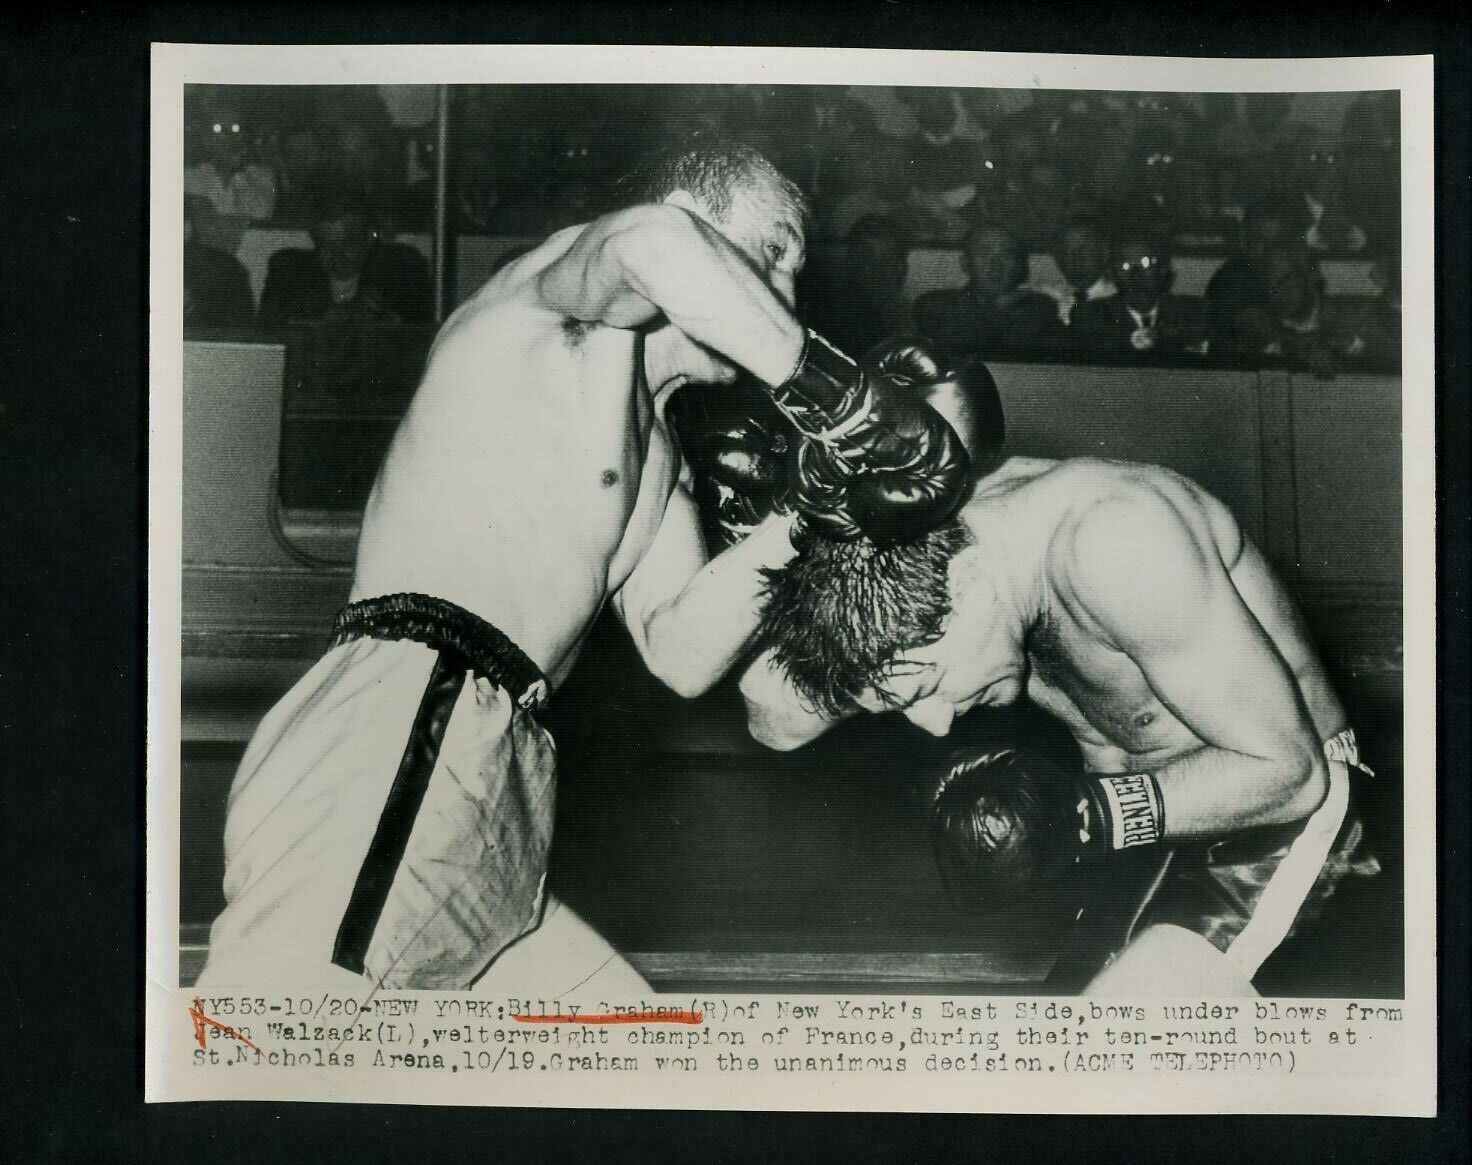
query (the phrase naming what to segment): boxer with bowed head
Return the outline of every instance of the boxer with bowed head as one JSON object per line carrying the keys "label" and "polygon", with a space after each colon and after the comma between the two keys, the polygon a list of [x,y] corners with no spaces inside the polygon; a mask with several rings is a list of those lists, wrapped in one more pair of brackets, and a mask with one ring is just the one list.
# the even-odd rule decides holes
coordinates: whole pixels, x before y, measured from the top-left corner
{"label": "boxer with bowed head", "polygon": [[863,368],[805,329],[792,313],[794,280],[803,263],[807,211],[799,191],[754,150],[700,142],[653,158],[623,185],[623,209],[559,232],[500,271],[444,324],[431,349],[421,384],[391,444],[364,513],[350,605],[339,615],[329,652],[262,722],[235,778],[226,828],[226,908],[213,927],[206,981],[323,978],[346,987],[364,975],[385,986],[462,989],[487,970],[542,956],[605,993],[639,978],[565,908],[549,908],[540,934],[499,954],[539,925],[555,794],[555,750],[534,714],[569,672],[597,612],[609,600],[653,673],[683,696],[705,691],[742,655],[759,623],[763,574],[792,558],[791,516],[775,513],[739,545],[709,562],[664,413],[670,394],[688,384],[718,394],[744,369],[796,431],[817,442],[853,485],[855,519],[867,536],[888,542],[916,537],[953,513],[967,479],[966,451],[943,419],[882,368]]}
{"label": "boxer with bowed head", "polygon": [[1224,505],[1182,476],[1154,467],[1088,459],[1052,461],[1014,457],[981,479],[956,517],[909,545],[885,548],[866,540],[822,540],[772,571],[759,640],[766,648],[741,680],[753,736],[774,748],[794,749],[854,712],[898,710],[923,730],[942,737],[967,710],[1028,698],[1062,722],[1078,745],[1083,767],[1071,772],[1019,747],[959,754],[933,775],[933,838],[943,880],[963,903],[987,911],[1043,893],[1064,871],[1082,867],[1091,883],[1109,884],[1109,857],[1124,849],[1169,855],[1168,872],[1139,923],[1181,926],[1230,956],[1243,983],[1290,930],[1306,900],[1324,896],[1346,869],[1374,872],[1348,804],[1349,769],[1359,765],[1353,734],[1290,598]]}

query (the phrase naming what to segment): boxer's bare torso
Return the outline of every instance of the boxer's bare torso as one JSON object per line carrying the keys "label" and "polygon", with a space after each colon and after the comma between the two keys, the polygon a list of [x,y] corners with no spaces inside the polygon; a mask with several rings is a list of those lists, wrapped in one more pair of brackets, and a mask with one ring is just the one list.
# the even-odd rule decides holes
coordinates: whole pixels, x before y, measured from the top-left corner
{"label": "boxer's bare torso", "polygon": [[498,627],[538,664],[554,686],[564,680],[596,615],[609,598],[648,667],[677,692],[698,695],[733,665],[757,627],[762,571],[792,556],[786,521],[770,520],[764,533],[708,563],[693,502],[676,485],[680,463],[663,418],[663,405],[676,389],[694,382],[717,392],[744,368],[766,384],[779,384],[797,364],[805,334],[791,311],[794,281],[804,257],[800,193],[748,158],[729,179],[720,213],[684,189],[558,233],[499,273],[447,321],[430,352],[424,379],[391,445],[365,511],[352,597],[419,591],[458,604]]}
{"label": "boxer's bare torso", "polygon": [[572,667],[580,642],[609,594],[620,586],[653,539],[676,479],[678,463],[644,374],[642,334],[632,330],[573,320],[541,303],[535,277],[570,248],[581,228],[570,228],[506,267],[449,319],[434,343],[423,382],[391,447],[365,512],[352,597],[410,591],[426,593],[455,602],[497,626],[533,658],[556,685]]}
{"label": "boxer's bare torso", "polygon": [[[1310,645],[1292,601],[1225,506],[1193,482],[1159,467],[1087,459],[1059,462],[1015,458],[984,486],[967,515],[984,537],[998,506],[1022,512],[1048,534],[1043,552],[1041,616],[1026,636],[1025,695],[1064,723],[1079,744],[1087,767],[1098,772],[1149,771],[1202,748],[1205,742],[1162,702],[1131,653],[1108,638],[1074,590],[1080,573],[1078,527],[1114,499],[1130,502],[1142,498],[1165,503],[1179,518],[1199,550],[1217,557],[1241,600],[1288,667],[1322,740],[1344,728],[1344,714]],[[1147,605],[1158,590],[1174,585],[1168,573],[1154,569],[1158,548],[1144,542],[1132,548],[1139,568],[1139,602]],[[1128,540],[1132,531],[1122,528],[1117,537]]]}

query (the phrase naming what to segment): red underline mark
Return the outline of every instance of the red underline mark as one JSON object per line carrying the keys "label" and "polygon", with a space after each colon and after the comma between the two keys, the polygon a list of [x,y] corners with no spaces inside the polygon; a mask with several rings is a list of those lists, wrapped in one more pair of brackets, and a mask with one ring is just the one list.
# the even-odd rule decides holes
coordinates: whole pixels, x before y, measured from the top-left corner
{"label": "red underline mark", "polygon": [[558,1023],[602,1025],[613,1024],[677,1023],[695,1025],[703,1023],[703,1013],[684,1010],[671,1011],[622,1013],[610,1015],[573,1016],[560,1014],[544,1015],[513,1015],[513,1019],[520,1023]]}
{"label": "red underline mark", "polygon": [[194,1033],[201,1049],[206,1048],[206,1027],[212,1028],[243,1043],[259,1054],[260,1050],[252,1041],[234,1029],[220,1023],[203,1012],[201,1000],[196,996],[192,1007],[188,1010],[193,1023]]}

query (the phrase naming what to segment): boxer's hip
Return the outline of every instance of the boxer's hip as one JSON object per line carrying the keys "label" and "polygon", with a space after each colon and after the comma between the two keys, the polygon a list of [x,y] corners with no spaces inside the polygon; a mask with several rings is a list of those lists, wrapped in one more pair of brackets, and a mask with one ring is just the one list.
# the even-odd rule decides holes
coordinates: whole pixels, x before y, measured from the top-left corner
{"label": "boxer's hip", "polygon": [[471,613],[426,596],[398,595],[352,604],[338,617],[330,650],[263,721],[245,755],[231,792],[226,828],[226,908],[212,930],[209,974],[217,980],[233,967],[276,965],[282,974],[327,964],[393,987],[463,988],[538,918],[555,806],[555,748],[532,711],[545,702],[547,687],[535,665],[505,636]]}
{"label": "boxer's hip", "polygon": [[1252,831],[1207,845],[1179,846],[1172,851],[1160,882],[1134,929],[1153,923],[1172,923],[1199,934],[1228,955],[1251,976],[1285,938],[1322,913],[1323,906],[1347,877],[1375,875],[1381,868],[1367,846],[1364,827],[1356,808],[1356,788],[1373,774],[1361,765],[1353,730],[1346,730],[1324,744],[1329,772],[1329,791],[1322,806],[1303,823]]}

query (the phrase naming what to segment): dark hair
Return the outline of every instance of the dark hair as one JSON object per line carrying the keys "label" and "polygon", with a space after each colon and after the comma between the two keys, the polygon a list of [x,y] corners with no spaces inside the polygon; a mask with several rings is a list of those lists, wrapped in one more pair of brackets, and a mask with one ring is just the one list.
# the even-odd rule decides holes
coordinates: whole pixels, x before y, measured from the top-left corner
{"label": "dark hair", "polygon": [[1301,231],[1306,227],[1307,211],[1301,200],[1281,193],[1274,193],[1263,196],[1245,207],[1242,219],[1242,228],[1244,232],[1254,223],[1265,221],[1277,221],[1282,223],[1291,231]]}
{"label": "dark hair", "polygon": [[1055,247],[1061,247],[1070,231],[1082,229],[1094,231],[1107,244],[1111,238],[1111,231],[1106,225],[1102,215],[1093,209],[1077,209],[1070,212],[1055,232],[1053,243]]}
{"label": "dark hair", "polygon": [[357,186],[333,177],[327,177],[319,185],[311,200],[311,224],[315,226],[339,221],[349,217],[361,217],[372,226],[374,218],[373,207],[367,195]]}
{"label": "dark hair", "polygon": [[697,198],[720,220],[730,213],[736,193],[747,183],[766,179],[801,212],[805,225],[812,211],[800,189],[755,148],[699,132],[673,146],[650,155],[615,185],[611,210],[661,201],[676,190],[684,190]]}
{"label": "dark hair", "polygon": [[976,241],[981,237],[989,234],[999,236],[1010,249],[1016,261],[1017,270],[1010,290],[1022,285],[1028,279],[1028,253],[1024,242],[1017,233],[996,222],[975,224],[965,235],[960,242],[964,253],[969,255]]}
{"label": "dark hair", "polygon": [[832,717],[852,709],[862,692],[880,687],[896,655],[937,641],[950,610],[949,567],[952,559],[970,540],[964,526],[954,518],[914,542],[882,548],[866,538],[846,543],[817,537],[785,566],[764,572],[768,600],[759,632],[759,643],[771,650],[799,693],[818,710]]}
{"label": "dark hair", "polygon": [[1128,243],[1143,243],[1158,255],[1166,258],[1170,257],[1172,248],[1172,236],[1168,225],[1158,216],[1145,214],[1126,217],[1115,229],[1113,235],[1114,251],[1122,253]]}

